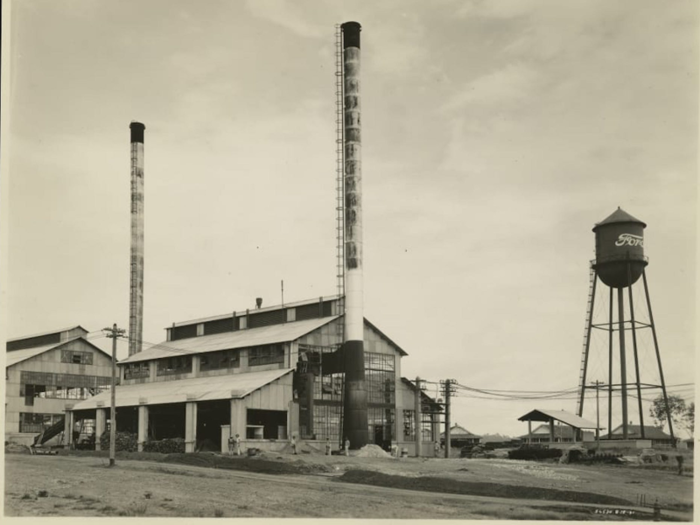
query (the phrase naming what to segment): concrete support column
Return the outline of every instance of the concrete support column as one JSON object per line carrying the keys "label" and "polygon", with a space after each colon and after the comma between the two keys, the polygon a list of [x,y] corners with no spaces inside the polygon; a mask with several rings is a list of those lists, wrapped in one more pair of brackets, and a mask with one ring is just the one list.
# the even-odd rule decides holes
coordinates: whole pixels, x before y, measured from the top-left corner
{"label": "concrete support column", "polygon": [[554,421],[552,418],[549,423],[550,439],[550,443],[554,443],[555,441],[554,425]]}
{"label": "concrete support column", "polygon": [[185,424],[185,452],[189,453],[195,451],[196,445],[197,414],[197,402],[187,402],[185,407],[186,411]]}
{"label": "concrete support column", "polygon": [[95,444],[95,448],[97,451],[101,450],[100,438],[105,431],[106,427],[106,420],[107,418],[106,409],[102,408],[96,408],[96,420],[95,433],[96,439]]}
{"label": "concrete support column", "polygon": [[71,444],[72,446],[73,439],[74,417],[74,413],[71,411],[66,411],[64,421],[65,425],[64,426],[64,435],[65,445],[69,447],[69,449]]}
{"label": "concrete support column", "polygon": [[243,400],[237,399],[231,399],[230,404],[230,431],[232,436],[239,434],[242,440],[246,440],[246,411]]}
{"label": "concrete support column", "polygon": [[149,411],[148,406],[144,405],[140,405],[138,408],[138,431],[137,444],[139,452],[143,452],[144,446],[148,439]]}
{"label": "concrete support column", "polygon": [[[155,382],[157,377],[157,363],[155,360],[151,360],[148,364],[149,364],[149,381],[151,382]],[[123,368],[125,367],[120,367]]]}

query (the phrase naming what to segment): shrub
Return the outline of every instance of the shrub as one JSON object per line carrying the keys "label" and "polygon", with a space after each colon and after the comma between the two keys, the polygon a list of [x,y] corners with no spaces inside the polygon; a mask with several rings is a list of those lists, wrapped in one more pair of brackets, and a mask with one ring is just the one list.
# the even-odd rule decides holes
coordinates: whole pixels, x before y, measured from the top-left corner
{"label": "shrub", "polygon": [[171,439],[166,439],[150,441],[145,443],[143,451],[146,452],[153,452],[166,454],[175,453],[185,453],[185,441],[181,438],[173,438]]}

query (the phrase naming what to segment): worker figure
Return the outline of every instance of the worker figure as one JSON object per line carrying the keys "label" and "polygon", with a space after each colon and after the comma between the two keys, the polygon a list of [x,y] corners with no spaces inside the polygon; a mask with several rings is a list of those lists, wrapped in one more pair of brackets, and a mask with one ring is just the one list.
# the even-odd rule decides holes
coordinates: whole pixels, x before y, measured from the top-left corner
{"label": "worker figure", "polygon": [[293,434],[291,438],[291,443],[292,453],[295,455],[297,455],[297,438],[295,434]]}
{"label": "worker figure", "polygon": [[234,436],[230,436],[228,439],[228,449],[229,455],[233,455],[234,452],[235,440]]}
{"label": "worker figure", "polygon": [[235,454],[239,456],[241,455],[241,439],[240,435],[236,432],[234,440],[235,450]]}
{"label": "worker figure", "polygon": [[331,454],[331,444],[330,439],[327,439],[325,445],[325,455],[330,456]]}
{"label": "worker figure", "polygon": [[344,443],[344,447],[345,455],[349,457],[350,445],[350,441],[346,436]]}
{"label": "worker figure", "polygon": [[676,456],[676,458],[678,465],[678,475],[682,475],[683,469],[683,465],[684,459],[683,455],[680,454]]}
{"label": "worker figure", "polygon": [[393,458],[398,458],[399,456],[398,451],[398,447],[396,443],[393,443],[391,449],[391,454]]}
{"label": "worker figure", "polygon": [[435,457],[440,457],[441,447],[439,442],[435,440],[434,445],[434,451]]}

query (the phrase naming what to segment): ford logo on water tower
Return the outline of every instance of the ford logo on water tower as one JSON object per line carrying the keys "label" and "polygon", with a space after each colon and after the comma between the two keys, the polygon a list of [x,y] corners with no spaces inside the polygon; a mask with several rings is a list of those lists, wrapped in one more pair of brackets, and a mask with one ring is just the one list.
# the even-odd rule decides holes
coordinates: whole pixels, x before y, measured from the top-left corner
{"label": "ford logo on water tower", "polygon": [[619,208],[602,222],[596,224],[593,230],[596,236],[596,270],[601,280],[607,285],[614,288],[624,288],[633,284],[639,279],[647,262],[644,252],[643,231],[647,225]]}

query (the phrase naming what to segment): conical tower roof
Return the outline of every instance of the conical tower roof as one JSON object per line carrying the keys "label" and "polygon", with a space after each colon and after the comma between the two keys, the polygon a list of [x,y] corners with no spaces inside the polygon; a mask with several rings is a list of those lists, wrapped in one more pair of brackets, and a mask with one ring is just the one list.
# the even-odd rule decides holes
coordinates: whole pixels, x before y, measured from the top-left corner
{"label": "conical tower roof", "polygon": [[623,210],[619,206],[618,209],[615,211],[605,219],[594,226],[593,231],[595,232],[598,227],[609,224],[614,223],[636,223],[640,224],[644,227],[646,227],[646,223],[632,216]]}

